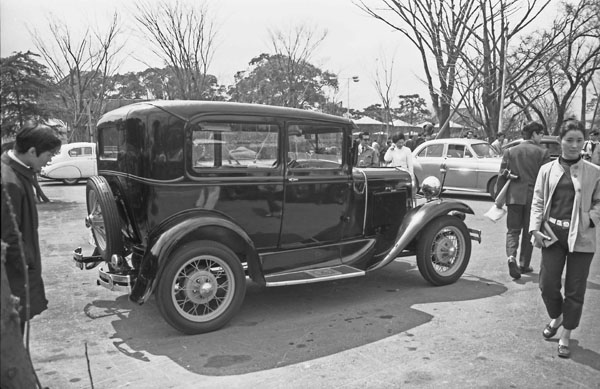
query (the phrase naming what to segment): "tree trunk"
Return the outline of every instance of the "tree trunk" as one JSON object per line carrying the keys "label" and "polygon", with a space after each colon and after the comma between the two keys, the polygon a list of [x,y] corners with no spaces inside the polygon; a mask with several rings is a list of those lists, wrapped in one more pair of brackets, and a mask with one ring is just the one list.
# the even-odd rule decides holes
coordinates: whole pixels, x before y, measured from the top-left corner
{"label": "tree trunk", "polygon": [[3,389],[34,388],[38,387],[33,367],[23,344],[23,339],[20,328],[20,318],[18,312],[18,298],[12,295],[11,293],[5,268],[6,244],[2,241],[1,258],[1,285],[0,334],[1,340],[0,345],[0,356],[1,364],[0,385]]}

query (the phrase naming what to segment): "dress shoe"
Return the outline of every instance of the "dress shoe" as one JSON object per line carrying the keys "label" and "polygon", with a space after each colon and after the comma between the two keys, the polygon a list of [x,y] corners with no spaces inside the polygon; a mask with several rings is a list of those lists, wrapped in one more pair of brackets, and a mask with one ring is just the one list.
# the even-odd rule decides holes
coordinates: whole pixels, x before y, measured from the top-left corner
{"label": "dress shoe", "polygon": [[512,278],[514,279],[518,279],[522,278],[520,273],[519,268],[514,257],[509,257],[508,262],[509,273]]}
{"label": "dress shoe", "polygon": [[533,272],[533,268],[530,266],[524,267],[526,266],[520,266],[519,269],[520,269],[520,273],[523,274],[529,273]]}
{"label": "dress shoe", "polygon": [[562,323],[560,324],[556,327],[552,327],[550,323],[548,324],[547,324],[543,331],[543,337],[547,339],[549,339],[556,335],[556,334]]}
{"label": "dress shoe", "polygon": [[563,345],[559,343],[558,348],[558,356],[562,358],[570,358],[570,356],[571,352],[569,346],[565,345]]}

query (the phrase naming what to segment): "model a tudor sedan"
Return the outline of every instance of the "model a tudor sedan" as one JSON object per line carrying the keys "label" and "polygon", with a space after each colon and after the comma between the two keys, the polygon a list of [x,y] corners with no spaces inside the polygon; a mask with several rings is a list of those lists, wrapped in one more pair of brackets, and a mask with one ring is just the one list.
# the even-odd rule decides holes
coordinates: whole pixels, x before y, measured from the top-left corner
{"label": "model a tudor sedan", "polygon": [[472,238],[480,241],[480,233],[465,226],[465,214],[473,214],[472,209],[464,203],[439,199],[439,181],[435,178],[421,182],[428,199],[417,206],[413,177],[405,170],[393,168],[355,168],[356,146],[352,140],[353,122],[343,118],[309,111],[259,105],[189,101],[155,101],[125,106],[104,115],[97,124],[99,175],[89,179],[86,188],[88,213],[85,223],[91,230],[96,247],[92,256],[83,256],[81,247],[75,250],[74,259],[79,267],[89,269],[99,265],[99,285],[115,291],[126,291],[132,301],[142,304],[154,293],[161,314],[168,323],[180,331],[190,334],[212,331],[224,326],[239,309],[244,298],[247,279],[267,287],[309,283],[361,276],[381,268],[400,256],[415,256],[421,275],[434,286],[453,283],[462,275],[470,259]]}

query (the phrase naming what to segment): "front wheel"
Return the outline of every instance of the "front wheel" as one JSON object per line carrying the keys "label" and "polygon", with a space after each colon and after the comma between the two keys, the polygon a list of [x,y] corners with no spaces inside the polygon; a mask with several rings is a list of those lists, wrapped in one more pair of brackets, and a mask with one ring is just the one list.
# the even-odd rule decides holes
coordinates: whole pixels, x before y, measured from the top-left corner
{"label": "front wheel", "polygon": [[432,220],[426,227],[420,235],[417,247],[417,262],[418,268],[422,276],[430,283],[436,286],[451,284],[455,282],[462,276],[469,262],[471,251],[471,244],[470,235],[463,221],[454,216],[447,215]]}
{"label": "front wheel", "polygon": [[168,262],[160,278],[157,290],[157,302],[159,310],[164,318],[172,327],[186,334],[199,334],[216,330],[227,324],[240,308],[245,296],[246,284],[245,274],[238,258],[234,252],[222,244],[212,241],[197,241],[184,246],[168,258]]}

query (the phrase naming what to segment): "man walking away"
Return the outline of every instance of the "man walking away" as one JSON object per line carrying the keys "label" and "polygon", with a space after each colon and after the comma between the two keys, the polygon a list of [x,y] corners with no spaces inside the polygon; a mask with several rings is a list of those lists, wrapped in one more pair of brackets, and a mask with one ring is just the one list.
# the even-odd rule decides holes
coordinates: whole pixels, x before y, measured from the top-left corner
{"label": "man walking away", "polygon": [[[2,183],[1,206],[1,232],[2,240],[8,244],[6,255],[6,270],[11,292],[20,299],[21,331],[24,335],[25,322],[46,309],[47,303],[42,276],[41,259],[38,235],[38,218],[34,190],[36,176],[41,170],[60,149],[61,141],[54,135],[54,131],[48,126],[35,123],[27,123],[17,134],[14,148],[2,154],[1,159],[1,179]],[[28,277],[29,307],[26,300],[26,273]]]}
{"label": "man walking away", "polygon": [[[541,166],[550,161],[549,151],[540,145],[544,130],[542,125],[537,122],[531,122],[522,129],[523,142],[518,145],[504,151],[503,157],[500,167],[500,174],[497,181],[496,194],[500,191],[508,180],[509,174],[518,178],[512,179],[506,194],[507,218],[506,253],[508,257],[509,275],[515,279],[519,279],[522,273],[529,273],[534,270],[530,265],[533,248],[528,231],[531,205],[534,187],[538,172]],[[516,260],[521,235],[521,244],[518,267]]]}

